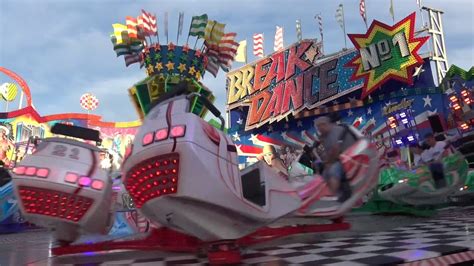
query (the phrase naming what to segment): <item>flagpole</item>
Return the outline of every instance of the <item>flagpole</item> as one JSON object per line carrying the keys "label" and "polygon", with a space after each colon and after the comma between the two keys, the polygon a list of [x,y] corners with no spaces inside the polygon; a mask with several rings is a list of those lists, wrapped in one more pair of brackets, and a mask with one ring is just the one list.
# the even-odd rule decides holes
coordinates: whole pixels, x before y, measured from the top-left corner
{"label": "flagpole", "polygon": [[189,41],[191,28],[192,28],[192,21],[193,21],[191,18],[191,23],[189,29],[187,38],[186,45],[187,46]]}
{"label": "flagpole", "polygon": [[365,18],[364,23],[365,21],[366,28],[368,31],[368,26],[367,19],[368,21],[367,10],[367,6],[365,0],[364,1],[364,6]]}
{"label": "flagpole", "polygon": [[[178,25],[177,36],[177,40],[176,45],[178,45],[179,39],[179,29],[180,19],[178,19]],[[182,14],[179,14],[179,18],[180,16]]]}
{"label": "flagpole", "polygon": [[177,40],[176,44],[177,46],[179,42],[180,28],[181,20],[185,18],[182,18],[182,15],[180,11],[179,13],[178,25],[177,36]]}
{"label": "flagpole", "polygon": [[156,14],[157,13],[154,14],[156,21],[156,25],[155,25],[157,29],[156,34],[155,32],[157,39],[157,43],[159,44],[160,43],[159,39],[158,28],[157,23],[158,25],[158,18]]}
{"label": "flagpole", "polygon": [[166,40],[167,40],[166,44],[170,43],[169,42],[168,33],[168,23],[169,25],[168,16],[168,12],[165,12],[165,26]]}
{"label": "flagpole", "polygon": [[345,21],[344,8],[342,4],[341,6],[343,21],[343,31],[344,37],[345,49],[347,49],[346,31],[345,26]]}
{"label": "flagpole", "polygon": [[391,7],[390,8],[391,13],[393,22],[394,25],[395,23],[395,16],[394,11],[393,0],[390,0]]}
{"label": "flagpole", "polygon": [[22,89],[19,103],[19,108],[17,109],[21,109],[22,107],[23,100],[24,96],[24,93]]}
{"label": "flagpole", "polygon": [[199,39],[198,35],[196,38],[195,44],[193,49],[196,50],[197,43]]}

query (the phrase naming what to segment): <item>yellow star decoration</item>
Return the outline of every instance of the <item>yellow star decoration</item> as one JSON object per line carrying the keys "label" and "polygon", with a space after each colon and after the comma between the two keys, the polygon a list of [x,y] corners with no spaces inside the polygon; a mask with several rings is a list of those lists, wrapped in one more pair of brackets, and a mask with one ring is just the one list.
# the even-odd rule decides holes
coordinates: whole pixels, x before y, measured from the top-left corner
{"label": "yellow star decoration", "polygon": [[158,70],[156,71],[161,71],[163,68],[162,62],[157,62],[155,66],[155,68]]}
{"label": "yellow star decoration", "polygon": [[168,68],[168,72],[169,71],[174,69],[174,63],[170,61],[166,64],[166,67]]}
{"label": "yellow star decoration", "polygon": [[194,75],[194,74],[196,71],[194,66],[191,66],[189,69],[189,73],[190,75]]}
{"label": "yellow star decoration", "polygon": [[196,80],[199,80],[201,78],[201,74],[200,71],[197,71],[195,75]]}
{"label": "yellow star decoration", "polygon": [[180,63],[180,66],[179,64],[178,68],[181,74],[182,73],[186,70],[186,65],[182,63]]}
{"label": "yellow star decoration", "polygon": [[395,79],[412,84],[412,73],[411,69],[424,62],[417,52],[428,39],[428,37],[414,38],[415,12],[393,26],[389,26],[377,21],[374,21],[366,34],[349,34],[349,37],[357,50],[359,50],[377,42],[376,38],[381,35],[392,37],[398,33],[403,31],[408,47],[409,55],[404,61],[399,63],[390,61],[385,71],[381,73],[375,68],[365,72],[360,54],[356,57],[347,65],[356,68],[351,80],[356,80],[361,78],[365,79],[365,82],[362,94],[363,99],[378,88],[384,83],[390,79]]}
{"label": "yellow star decoration", "polygon": [[149,76],[150,75],[152,74],[154,69],[152,65],[149,65],[147,68]]}

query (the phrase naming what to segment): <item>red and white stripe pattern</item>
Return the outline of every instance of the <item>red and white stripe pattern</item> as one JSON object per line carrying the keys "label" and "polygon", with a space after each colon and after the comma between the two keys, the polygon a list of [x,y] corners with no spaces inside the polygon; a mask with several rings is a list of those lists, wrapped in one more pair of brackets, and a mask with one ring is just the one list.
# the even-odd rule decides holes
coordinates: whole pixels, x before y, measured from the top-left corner
{"label": "red and white stripe pattern", "polygon": [[284,48],[283,37],[283,27],[276,26],[275,40],[274,43],[274,51],[278,51],[283,49]]}
{"label": "red and white stripe pattern", "polygon": [[125,55],[124,58],[126,67],[127,67],[132,64],[136,63],[141,62],[141,55],[139,54],[136,54],[132,55]]}
{"label": "red and white stripe pattern", "polygon": [[465,251],[467,252],[462,252],[449,255],[432,258],[403,264],[401,265],[412,266],[426,266],[447,265],[451,265],[460,263],[465,262],[472,262],[474,259],[474,251]]}
{"label": "red and white stripe pattern", "polygon": [[319,13],[319,15],[317,15],[317,17],[319,28],[321,39],[322,42],[323,38],[323,24],[322,17]]}
{"label": "red and white stripe pattern", "polygon": [[126,16],[126,22],[128,34],[129,37],[133,39],[138,39],[138,29],[137,27],[138,23],[136,18],[130,16]]}
{"label": "red and white stripe pattern", "polygon": [[219,43],[219,61],[220,65],[224,71],[228,71],[230,69],[236,55],[239,45],[240,44],[235,41],[236,33],[226,33],[221,39]]}
{"label": "red and white stripe pattern", "polygon": [[152,15],[152,14],[147,12],[144,10],[142,10],[142,15],[138,17],[137,21],[138,23],[139,28],[143,31],[144,35],[147,36],[157,35],[157,21],[156,16]]}
{"label": "red and white stripe pattern", "polygon": [[360,0],[360,3],[359,8],[360,14],[364,21],[367,26],[366,8],[365,7],[365,0]]}
{"label": "red and white stripe pattern", "polygon": [[219,61],[218,57],[212,56],[208,56],[208,62],[206,66],[206,70],[210,73],[215,77],[216,77],[219,70]]}
{"label": "red and white stripe pattern", "polygon": [[264,57],[264,52],[263,47],[264,47],[263,43],[264,41],[264,37],[263,33],[258,33],[260,34],[254,34],[253,37],[253,54],[258,57]]}

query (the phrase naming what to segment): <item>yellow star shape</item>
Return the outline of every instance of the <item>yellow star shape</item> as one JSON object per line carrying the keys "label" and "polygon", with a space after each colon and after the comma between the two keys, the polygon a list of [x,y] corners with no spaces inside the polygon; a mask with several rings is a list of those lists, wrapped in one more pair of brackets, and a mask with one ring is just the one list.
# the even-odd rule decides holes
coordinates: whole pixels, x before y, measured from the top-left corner
{"label": "yellow star shape", "polygon": [[155,66],[155,68],[159,71],[161,71],[163,68],[162,62],[157,62]]}
{"label": "yellow star shape", "polygon": [[174,63],[170,61],[166,64],[166,67],[168,68],[168,72],[169,71],[174,69]]}
{"label": "yellow star shape", "polygon": [[195,75],[196,80],[199,80],[201,78],[201,74],[198,70]]}
{"label": "yellow star shape", "polygon": [[152,64],[151,66],[150,64],[147,68],[148,72],[148,74],[152,74],[154,69],[153,68]]}
{"label": "yellow star shape", "polygon": [[189,73],[190,75],[194,75],[196,71],[194,66],[191,66],[189,69]]}
{"label": "yellow star shape", "polygon": [[179,64],[178,68],[180,72],[181,73],[185,71],[186,69],[186,65],[182,63],[180,63],[180,66]]}

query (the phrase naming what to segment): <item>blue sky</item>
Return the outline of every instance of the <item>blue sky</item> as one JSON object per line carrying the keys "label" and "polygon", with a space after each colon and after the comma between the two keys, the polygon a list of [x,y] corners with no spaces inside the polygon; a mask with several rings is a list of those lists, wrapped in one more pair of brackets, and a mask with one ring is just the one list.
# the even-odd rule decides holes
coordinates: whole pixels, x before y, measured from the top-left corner
{"label": "blue sky", "polygon": [[[272,53],[275,25],[284,26],[284,42],[287,46],[296,40],[295,19],[301,19],[303,38],[319,37],[318,26],[313,16],[321,12],[324,21],[325,53],[335,52],[344,47],[343,34],[335,19],[335,11],[340,2],[344,4],[347,33],[365,33],[365,26],[358,12],[358,0],[239,0],[73,0],[0,0],[0,65],[17,73],[27,81],[32,92],[34,105],[41,115],[69,112],[84,112],[79,105],[79,97],[86,92],[91,92],[99,98],[100,106],[94,113],[102,116],[107,121],[131,121],[138,117],[129,100],[127,88],[145,77],[145,72],[136,65],[126,68],[122,57],[116,58],[109,37],[113,23],[125,23],[125,15],[137,16],[142,8],[158,15],[160,38],[164,41],[162,26],[164,12],[169,11],[170,39],[175,43],[178,15],[181,10],[185,13],[183,34],[187,35],[187,31],[192,15],[208,14],[210,18],[227,24],[226,31],[237,32],[237,40],[247,39],[250,44],[253,33],[263,32],[265,36],[265,54]],[[467,69],[474,65],[474,0],[424,0],[422,4],[445,11],[444,24],[449,63]],[[369,21],[376,19],[392,25],[389,9],[390,0],[366,0],[367,13]],[[225,110],[225,75],[221,70],[217,78],[207,74],[203,82],[212,89],[217,98],[216,103],[220,110]],[[417,10],[416,0],[393,0],[396,21]],[[5,76],[0,74],[0,83],[11,81]],[[249,61],[255,60],[249,46]],[[421,26],[421,19],[418,12],[417,25]],[[5,110],[5,103],[1,102],[0,110]],[[348,39],[348,48],[352,46]],[[185,37],[179,42],[184,43]],[[10,109],[16,104],[10,104]]]}

